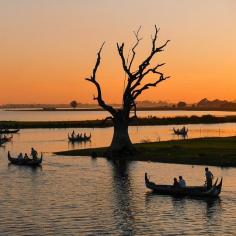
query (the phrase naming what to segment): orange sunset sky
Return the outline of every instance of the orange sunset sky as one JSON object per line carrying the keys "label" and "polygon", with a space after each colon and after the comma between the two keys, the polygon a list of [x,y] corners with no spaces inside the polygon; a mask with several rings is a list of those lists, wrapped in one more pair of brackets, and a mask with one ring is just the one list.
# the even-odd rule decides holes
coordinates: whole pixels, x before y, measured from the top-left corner
{"label": "orange sunset sky", "polygon": [[151,35],[154,31],[154,24],[160,27],[159,44],[170,38],[170,43],[162,54],[157,56],[154,62],[167,62],[163,70],[166,75],[170,75],[171,79],[162,83],[156,88],[152,88],[140,96],[139,100],[165,100],[173,102],[181,100],[189,102],[196,102],[202,98],[235,100],[236,94],[236,0],[130,0],[7,0],[0,0],[0,77],[1,81],[0,104],[11,103],[68,103],[73,99],[83,103],[93,103],[92,97],[96,92],[93,85],[83,79],[91,74],[95,61],[97,52],[103,41],[107,41],[102,52],[102,60],[98,75],[104,94],[104,99],[111,103],[120,103],[124,80],[124,74],[121,69],[121,63],[116,48],[116,42],[125,42],[127,52],[134,42],[133,31],[142,25],[141,34],[143,39],[138,50],[137,64],[149,52]]}

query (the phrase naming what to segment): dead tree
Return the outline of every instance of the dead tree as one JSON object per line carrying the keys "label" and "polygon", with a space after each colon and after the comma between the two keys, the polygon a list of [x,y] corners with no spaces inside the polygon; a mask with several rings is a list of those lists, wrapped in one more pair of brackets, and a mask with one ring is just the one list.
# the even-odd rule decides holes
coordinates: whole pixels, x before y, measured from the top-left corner
{"label": "dead tree", "polygon": [[[145,59],[139,65],[134,71],[132,67],[136,54],[136,49],[142,39],[139,36],[140,28],[136,31],[134,33],[136,41],[131,50],[131,54],[130,59],[125,57],[124,48],[124,43],[121,44],[117,43],[117,47],[118,53],[121,59],[123,69],[127,77],[127,79],[123,94],[123,102],[122,107],[118,109],[113,107],[109,105],[103,100],[101,88],[99,83],[97,80],[96,75],[101,59],[101,53],[104,43],[103,44],[97,54],[97,59],[91,76],[86,79],[95,85],[97,92],[97,96],[94,98],[103,109],[109,112],[111,116],[107,117],[106,120],[110,118],[113,122],[114,130],[112,141],[111,144],[106,153],[106,156],[117,158],[116,157],[131,155],[135,153],[136,151],[131,141],[129,136],[128,131],[129,124],[132,119],[137,118],[136,111],[136,105],[135,101],[143,92],[151,87],[155,87],[161,82],[165,80],[170,77],[165,77],[163,73],[158,70],[166,63],[156,64],[155,66],[151,66],[151,62],[155,55],[163,51],[169,41],[168,39],[162,46],[157,46],[157,37],[159,30],[155,25],[155,32],[152,38],[152,46],[150,52]],[[155,77],[151,80],[154,82],[145,82],[145,78],[150,77],[151,75]],[[131,111],[134,111],[134,115],[130,117]]]}

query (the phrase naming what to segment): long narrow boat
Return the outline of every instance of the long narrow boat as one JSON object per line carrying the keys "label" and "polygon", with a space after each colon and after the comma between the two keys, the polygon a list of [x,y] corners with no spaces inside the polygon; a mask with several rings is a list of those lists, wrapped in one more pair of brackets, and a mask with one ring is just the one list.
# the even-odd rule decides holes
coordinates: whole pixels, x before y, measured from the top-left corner
{"label": "long narrow boat", "polygon": [[8,152],[8,159],[11,164],[18,165],[32,166],[35,167],[41,165],[43,159],[43,155],[41,153],[41,157],[36,159],[37,160],[31,159],[22,159],[11,157],[10,152]]}
{"label": "long narrow boat", "polygon": [[146,187],[150,189],[154,192],[161,195],[171,195],[181,197],[187,196],[194,197],[207,197],[211,198],[218,197],[221,192],[222,184],[222,177],[218,185],[218,178],[212,187],[211,189],[208,189],[204,186],[190,186],[182,188],[180,187],[175,187],[172,185],[160,185],[150,181],[147,175],[147,173],[145,173],[145,183]]}
{"label": "long narrow boat", "polygon": [[8,137],[7,138],[4,134],[5,137],[0,138],[0,142],[3,141],[3,143],[8,142],[10,142],[12,140],[13,136],[12,135]]}
{"label": "long narrow boat", "polygon": [[7,134],[14,133],[18,133],[20,129],[0,129],[0,134]]}
{"label": "long narrow boat", "polygon": [[7,142],[1,139],[0,142],[0,146],[5,143]]}
{"label": "long narrow boat", "polygon": [[188,129],[177,129],[173,128],[173,131],[175,135],[178,135],[187,136],[188,132]]}
{"label": "long narrow boat", "polygon": [[89,136],[83,136],[85,137],[79,136],[74,136],[74,137],[69,135],[68,133],[68,140],[71,142],[84,142],[92,140],[91,139],[91,132]]}

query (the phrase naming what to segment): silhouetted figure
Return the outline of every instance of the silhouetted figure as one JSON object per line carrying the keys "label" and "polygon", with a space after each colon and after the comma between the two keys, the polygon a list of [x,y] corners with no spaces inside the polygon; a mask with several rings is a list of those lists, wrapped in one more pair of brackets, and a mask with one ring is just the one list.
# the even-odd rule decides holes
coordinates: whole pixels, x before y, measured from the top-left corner
{"label": "silhouetted figure", "polygon": [[29,158],[26,152],[24,155],[24,160],[28,160]]}
{"label": "silhouetted figure", "polygon": [[38,155],[37,151],[33,148],[31,148],[31,155],[33,159],[37,159],[37,155]]}
{"label": "silhouetted figure", "polygon": [[175,188],[179,187],[179,182],[178,184],[177,178],[174,178],[173,187]]}
{"label": "silhouetted figure", "polygon": [[182,188],[186,187],[186,183],[182,176],[179,176],[179,187],[183,187]]}
{"label": "silhouetted figure", "polygon": [[19,161],[20,160],[23,160],[23,154],[21,152],[18,156]]}
{"label": "silhouetted figure", "polygon": [[205,168],[206,183],[207,189],[208,189],[212,188],[212,184],[213,176],[212,172],[208,169],[208,167]]}

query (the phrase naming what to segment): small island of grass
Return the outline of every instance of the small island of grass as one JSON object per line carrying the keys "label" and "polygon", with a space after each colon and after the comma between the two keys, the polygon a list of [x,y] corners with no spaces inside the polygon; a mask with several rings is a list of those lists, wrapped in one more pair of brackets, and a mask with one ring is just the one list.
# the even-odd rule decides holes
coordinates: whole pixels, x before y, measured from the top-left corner
{"label": "small island of grass", "polygon": [[[142,117],[132,120],[129,124],[129,126],[145,126],[166,125],[175,125],[198,124],[207,124],[230,123],[236,123],[236,116],[231,116],[217,117],[212,115],[208,115],[198,116],[193,115],[191,116],[187,116],[165,117],[159,118],[155,116]],[[0,127],[11,129],[19,128],[20,129],[45,128],[101,128],[112,127],[113,125],[111,120],[104,121],[106,120],[101,120],[97,119],[97,120],[70,121],[0,121]]]}
{"label": "small island of grass", "polygon": [[[200,138],[195,139],[179,140],[174,140],[161,142],[139,143],[134,145],[137,150],[137,154],[136,155],[121,157],[131,161],[148,161],[157,162],[185,164],[209,165],[227,167],[236,167],[236,136],[232,137]],[[58,155],[69,156],[90,156],[94,154],[99,157],[103,157],[106,149],[106,146],[101,148],[81,149],[58,152],[54,153]]]}

